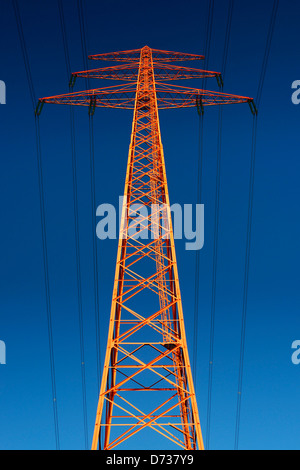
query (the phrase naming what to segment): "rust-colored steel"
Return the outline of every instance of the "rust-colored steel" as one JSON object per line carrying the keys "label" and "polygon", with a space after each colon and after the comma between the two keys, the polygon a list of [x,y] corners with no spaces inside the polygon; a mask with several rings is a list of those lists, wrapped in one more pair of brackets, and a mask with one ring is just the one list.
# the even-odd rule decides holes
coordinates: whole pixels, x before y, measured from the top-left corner
{"label": "rust-colored steel", "polygon": [[251,102],[252,98],[161,83],[166,80],[211,77],[220,78],[220,73],[172,65],[168,62],[203,59],[203,56],[152,49],[146,46],[141,49],[90,56],[90,59],[125,62],[120,65],[73,73],[72,83],[76,77],[104,78],[128,81],[132,83],[42,98],[40,102],[98,107],[114,107],[134,110],[127,168],[110,317],[107,345],[92,444],[92,449],[110,450],[122,446],[134,446],[134,438],[144,439],[144,447],[151,446],[151,437],[149,433],[170,441],[175,447],[192,450],[204,448],[187,344],[179,283],[164,156],[159,123],[158,108],[202,106]]}

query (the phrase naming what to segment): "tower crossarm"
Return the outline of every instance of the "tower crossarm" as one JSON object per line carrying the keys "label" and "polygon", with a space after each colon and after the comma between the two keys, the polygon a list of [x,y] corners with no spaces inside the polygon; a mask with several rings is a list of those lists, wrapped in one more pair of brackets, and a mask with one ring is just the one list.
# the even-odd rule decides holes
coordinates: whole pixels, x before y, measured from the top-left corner
{"label": "tower crossarm", "polygon": [[107,67],[85,70],[83,71],[73,72],[71,76],[71,81],[74,84],[76,78],[106,79],[118,80],[131,81],[137,82],[138,74],[138,64],[134,62],[130,63],[122,64]]}
{"label": "tower crossarm", "polygon": [[184,87],[176,85],[164,84],[159,83],[156,88],[159,109],[190,107],[199,106],[197,105],[205,106],[235,104],[253,102],[253,98],[244,96],[209,90],[200,89],[196,88]]}
{"label": "tower crossarm", "polygon": [[[156,88],[158,109],[162,109],[181,108],[185,107],[206,106],[247,103],[252,103],[254,98],[214,91],[171,85],[167,85],[158,83]],[[40,98],[39,102],[40,108],[43,103],[84,106],[103,107],[127,109],[134,109],[136,90],[136,84],[127,84],[125,85],[93,89],[89,90],[69,93]]]}
{"label": "tower crossarm", "polygon": [[154,61],[153,63],[156,82],[173,80],[182,79],[188,79],[199,78],[197,79],[207,78],[218,77],[221,82],[221,73],[219,72],[212,71],[195,68],[180,66],[172,64],[166,64],[159,62]]}
{"label": "tower crossarm", "polygon": [[[150,49],[147,45],[143,49],[151,50],[152,55],[152,59],[155,61],[169,62],[178,61],[199,60],[203,60],[205,56],[195,54],[185,53],[170,51],[155,49]],[[141,49],[134,49],[132,50],[127,50],[123,51],[91,55],[90,54],[88,58],[92,60],[119,61],[123,61],[134,62],[140,63],[140,59]]]}
{"label": "tower crossarm", "polygon": [[[131,63],[114,66],[99,68],[76,72],[73,72],[71,78],[71,83],[74,85],[76,77],[77,78],[107,79],[124,81],[137,82],[138,76],[138,64],[134,62]],[[156,82],[184,79],[192,79],[197,78],[199,79],[216,77],[219,83],[221,83],[222,79],[220,72],[211,71],[168,64],[158,62],[154,64],[154,73]]]}

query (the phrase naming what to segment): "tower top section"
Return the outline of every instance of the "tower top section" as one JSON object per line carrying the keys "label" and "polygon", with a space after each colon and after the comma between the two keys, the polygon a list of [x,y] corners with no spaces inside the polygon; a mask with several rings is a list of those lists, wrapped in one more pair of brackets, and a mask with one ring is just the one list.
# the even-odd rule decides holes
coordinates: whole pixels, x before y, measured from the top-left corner
{"label": "tower top section", "polygon": [[[39,115],[44,103],[84,106],[89,107],[89,114],[94,113],[96,107],[105,107],[125,109],[134,109],[139,72],[146,56],[150,59],[151,63],[150,67],[153,72],[155,83],[158,109],[165,109],[189,107],[196,107],[199,114],[203,114],[204,106],[244,103],[248,102],[252,113],[258,113],[252,97],[223,93],[223,80],[220,72],[188,67],[173,62],[195,61],[204,59],[203,55],[153,49],[146,45],[142,48],[94,55],[89,56],[89,60],[100,60],[110,62],[120,62],[116,65],[111,65],[104,67],[86,70],[72,73],[68,88],[73,89],[77,78],[104,79],[122,81],[128,83],[102,88],[94,87],[87,90],[40,98],[36,110],[36,115]],[[213,77],[217,80],[218,91],[207,90],[200,88],[193,88],[180,86],[164,82],[186,79],[207,79]]]}
{"label": "tower top section", "polygon": [[94,60],[114,61],[121,62],[139,62],[140,56],[142,50],[151,50],[153,60],[159,62],[189,61],[192,60],[203,60],[205,56],[200,55],[178,52],[162,50],[157,49],[153,49],[146,45],[142,48],[130,50],[93,55],[89,55],[89,59]]}

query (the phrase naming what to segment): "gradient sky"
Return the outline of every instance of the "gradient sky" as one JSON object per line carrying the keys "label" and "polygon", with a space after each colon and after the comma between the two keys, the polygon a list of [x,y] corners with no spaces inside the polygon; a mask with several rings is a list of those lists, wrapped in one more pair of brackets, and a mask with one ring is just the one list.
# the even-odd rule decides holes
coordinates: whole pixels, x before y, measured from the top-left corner
{"label": "gradient sky", "polygon": [[[299,129],[300,107],[291,103],[291,83],[300,78],[299,59],[299,1],[289,0],[280,3],[259,112],[244,373],[240,434],[240,449],[299,449],[300,414],[299,401],[300,367],[291,363],[291,343],[300,338],[299,251],[300,228],[299,215]],[[0,79],[6,82],[8,104],[0,106],[1,165],[0,176],[1,206],[0,257],[0,339],[7,344],[7,365],[0,365],[0,449],[55,449],[39,205],[34,119],[12,4],[3,1],[0,18],[1,44]],[[234,442],[242,304],[252,118],[249,108],[247,104],[224,108],[221,170],[219,244],[216,299],[215,338],[210,449],[233,449]],[[84,449],[77,300],[69,111],[66,107],[45,105],[40,121],[45,184],[46,216],[60,441],[62,449]],[[204,52],[207,0],[136,2],[86,0],[86,16],[89,54],[137,48],[142,46],[200,54]],[[207,396],[217,142],[218,109],[211,107],[205,111],[202,202],[205,206],[205,242],[200,254],[200,301],[196,390],[204,437],[206,433]],[[91,223],[88,123],[87,108],[75,110],[81,253],[89,442],[92,436],[98,395],[96,364]],[[68,87],[57,1],[19,0],[20,10],[36,94],[40,97],[68,92]],[[273,1],[235,1],[224,92],[256,97]],[[196,109],[160,111],[160,117],[171,203],[195,203],[198,153],[198,117]],[[96,202],[116,204],[123,191],[132,116],[132,111],[95,109]],[[116,240],[98,241],[102,361],[105,349],[117,245]],[[185,240],[178,240],[176,244],[180,280],[190,355],[193,360],[194,293],[195,289],[195,252],[185,250]],[[227,1],[215,0],[209,68],[221,71],[228,5]],[[64,0],[64,7],[72,71],[84,70],[76,0]],[[84,89],[86,83],[77,79],[76,90]],[[214,79],[207,87],[217,89]],[[110,82],[98,82],[101,87]]]}

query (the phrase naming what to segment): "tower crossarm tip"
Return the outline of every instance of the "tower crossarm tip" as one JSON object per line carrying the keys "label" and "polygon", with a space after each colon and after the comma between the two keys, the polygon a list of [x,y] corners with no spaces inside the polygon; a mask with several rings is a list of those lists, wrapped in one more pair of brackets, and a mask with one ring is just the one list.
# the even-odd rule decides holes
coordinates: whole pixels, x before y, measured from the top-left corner
{"label": "tower crossarm tip", "polygon": [[258,109],[254,101],[254,99],[250,98],[248,101],[251,112],[254,116],[257,116],[258,112]]}
{"label": "tower crossarm tip", "polygon": [[204,60],[204,55],[186,53],[156,49],[152,49],[147,46],[142,47],[144,48],[123,51],[106,53],[93,55],[89,55],[88,58],[92,60],[119,61],[135,62],[139,62],[140,56],[141,51],[146,49],[151,50],[152,54],[153,60],[165,62],[181,61],[198,60]]}

